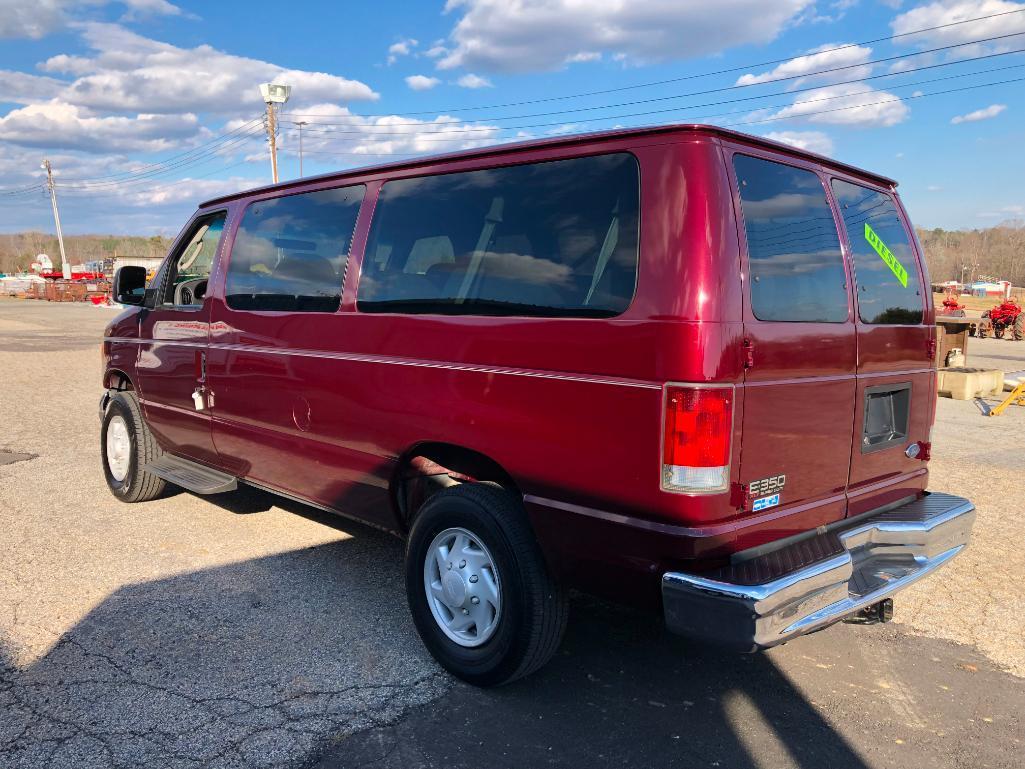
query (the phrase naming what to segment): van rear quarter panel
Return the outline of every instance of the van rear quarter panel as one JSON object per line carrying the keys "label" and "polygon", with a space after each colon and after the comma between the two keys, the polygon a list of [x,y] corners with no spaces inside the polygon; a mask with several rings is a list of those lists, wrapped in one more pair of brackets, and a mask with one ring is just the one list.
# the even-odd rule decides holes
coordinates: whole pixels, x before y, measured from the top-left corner
{"label": "van rear quarter panel", "polygon": [[[395,529],[387,491],[399,459],[419,443],[438,441],[464,446],[493,458],[513,477],[523,495],[542,544],[553,561],[624,561],[632,570],[653,571],[659,562],[693,556],[691,534],[714,534],[739,513],[727,494],[693,497],[660,491],[661,414],[664,382],[739,382],[742,374],[740,283],[736,227],[717,139],[690,132],[520,153],[502,162],[527,162],[627,150],[639,158],[641,187],[641,242],[636,297],[625,313],[609,320],[357,313],[354,300],[370,218],[380,177],[345,181],[369,183],[347,270],[341,311],[330,315],[234,311],[223,303],[223,274],[212,290],[212,327],[209,375],[214,394],[215,443],[229,465],[251,479]],[[494,166],[495,160],[451,163],[389,174],[390,178]],[[738,482],[742,404],[738,400],[733,443],[733,482]],[[639,526],[615,525],[618,516],[631,517]],[[617,532],[618,542],[610,543],[606,526]],[[729,539],[728,524],[721,529],[721,542]]]}

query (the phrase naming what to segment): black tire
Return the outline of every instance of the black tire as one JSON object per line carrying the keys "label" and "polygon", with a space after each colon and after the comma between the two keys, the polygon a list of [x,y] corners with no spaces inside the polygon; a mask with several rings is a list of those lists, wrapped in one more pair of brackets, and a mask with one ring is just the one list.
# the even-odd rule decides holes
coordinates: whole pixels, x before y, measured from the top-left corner
{"label": "black tire", "polygon": [[1013,326],[1013,339],[1016,341],[1022,341],[1025,337],[1025,310],[1017,316]]}
{"label": "black tire", "polygon": [[[144,421],[137,397],[129,390],[114,395],[109,402],[103,417],[100,440],[101,460],[107,484],[114,496],[127,504],[153,500],[165,491],[166,481],[140,469],[148,463],[158,458],[162,452]],[[128,470],[124,478],[120,481],[114,477],[109,466],[106,447],[108,430],[111,423],[117,416],[123,419],[128,431],[130,442]]]}
{"label": "black tire", "polygon": [[[447,671],[471,684],[484,687],[504,684],[532,673],[549,661],[556,651],[564,633],[568,612],[566,591],[550,574],[521,504],[508,492],[494,484],[464,484],[440,491],[426,501],[416,516],[407,542],[405,562],[407,596],[414,623],[424,643],[432,655]],[[424,581],[424,565],[431,543],[440,532],[453,527],[462,527],[473,533],[490,552],[500,575],[502,603],[501,614],[493,635],[479,647],[464,647],[449,638],[435,620],[428,602]]]}

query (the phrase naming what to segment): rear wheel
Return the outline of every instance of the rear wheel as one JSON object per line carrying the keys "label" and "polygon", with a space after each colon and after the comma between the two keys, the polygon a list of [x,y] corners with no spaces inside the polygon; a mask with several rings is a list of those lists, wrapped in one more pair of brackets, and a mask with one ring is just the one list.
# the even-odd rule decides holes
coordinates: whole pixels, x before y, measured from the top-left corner
{"label": "rear wheel", "polygon": [[162,452],[145,423],[138,400],[132,391],[119,392],[111,398],[104,414],[101,431],[101,454],[105,478],[112,493],[122,501],[130,503],[148,501],[158,497],[165,489],[165,481],[143,470],[144,466],[160,456]]}
{"label": "rear wheel", "polygon": [[1017,341],[1022,341],[1025,337],[1025,311],[1024,311],[1018,315],[1013,326],[1013,339]]}
{"label": "rear wheel", "polygon": [[406,549],[406,587],[411,612],[420,637],[436,660],[451,673],[473,685],[488,686],[504,684],[537,670],[553,656],[563,635],[567,614],[566,592],[550,574],[521,505],[505,489],[489,484],[465,484],[440,491],[425,502],[413,523]]}

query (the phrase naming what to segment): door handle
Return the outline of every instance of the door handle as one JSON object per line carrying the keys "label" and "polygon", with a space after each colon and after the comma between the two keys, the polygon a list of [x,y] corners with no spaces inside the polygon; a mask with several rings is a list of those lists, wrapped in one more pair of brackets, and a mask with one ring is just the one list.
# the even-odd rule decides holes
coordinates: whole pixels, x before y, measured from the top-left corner
{"label": "door handle", "polygon": [[206,388],[202,386],[198,386],[192,394],[192,397],[196,411],[202,411],[205,407],[205,400]]}

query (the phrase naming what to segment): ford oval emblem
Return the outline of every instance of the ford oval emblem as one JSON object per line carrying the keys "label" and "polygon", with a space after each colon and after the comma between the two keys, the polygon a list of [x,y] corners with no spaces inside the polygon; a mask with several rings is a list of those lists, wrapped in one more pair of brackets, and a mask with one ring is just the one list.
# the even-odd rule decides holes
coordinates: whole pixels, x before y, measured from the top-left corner
{"label": "ford oval emblem", "polygon": [[906,456],[912,459],[916,458],[919,454],[921,449],[920,444],[916,442],[909,445],[905,452]]}

